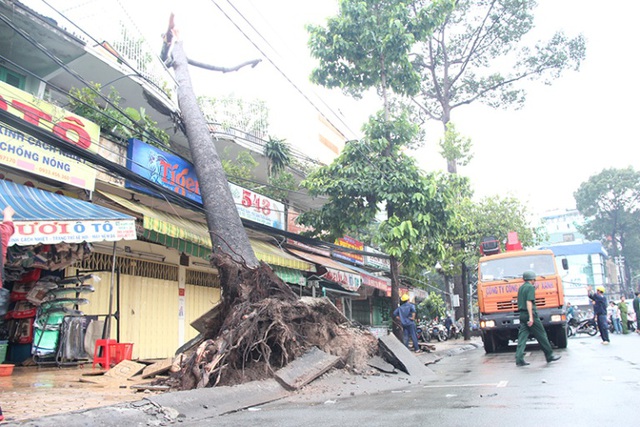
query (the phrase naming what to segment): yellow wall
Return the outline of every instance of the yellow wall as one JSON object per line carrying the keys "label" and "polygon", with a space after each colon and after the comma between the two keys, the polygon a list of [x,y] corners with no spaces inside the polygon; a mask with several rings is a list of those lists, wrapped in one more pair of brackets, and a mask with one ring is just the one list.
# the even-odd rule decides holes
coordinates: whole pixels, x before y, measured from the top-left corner
{"label": "yellow wall", "polygon": [[[150,278],[120,274],[120,342],[133,343],[133,359],[155,359],[173,356],[182,343],[179,342],[179,289],[177,281]],[[218,288],[186,284],[185,295],[185,311],[184,320],[185,342],[195,337],[198,332],[189,324],[218,303],[220,297],[220,289]],[[93,273],[102,280],[86,282],[94,286],[95,292],[83,295],[90,303],[79,307],[87,315],[100,315],[99,320],[104,320],[109,310],[109,295],[111,276],[110,272]],[[110,338],[117,339],[117,321],[112,319]],[[116,284],[114,280],[113,312],[117,311],[116,298]],[[76,275],[76,269],[69,268],[66,276]]]}

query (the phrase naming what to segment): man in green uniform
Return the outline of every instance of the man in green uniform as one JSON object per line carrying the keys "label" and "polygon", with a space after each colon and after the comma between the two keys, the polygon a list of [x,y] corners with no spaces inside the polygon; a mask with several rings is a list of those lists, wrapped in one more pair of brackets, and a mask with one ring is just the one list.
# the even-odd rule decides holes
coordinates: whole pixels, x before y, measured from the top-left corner
{"label": "man in green uniform", "polygon": [[547,363],[559,360],[560,356],[554,355],[546,333],[537,313],[535,305],[535,287],[533,286],[536,276],[535,272],[526,270],[523,274],[524,283],[519,287],[517,300],[520,324],[516,354],[516,366],[525,366],[531,364],[524,361],[524,354],[529,334],[533,335],[540,345],[546,357]]}
{"label": "man in green uniform", "polygon": [[626,299],[623,295],[621,298],[620,304],[619,302],[618,307],[620,311],[621,322],[622,326],[622,332],[623,334],[627,334],[629,333],[628,324],[628,307],[626,303]]}

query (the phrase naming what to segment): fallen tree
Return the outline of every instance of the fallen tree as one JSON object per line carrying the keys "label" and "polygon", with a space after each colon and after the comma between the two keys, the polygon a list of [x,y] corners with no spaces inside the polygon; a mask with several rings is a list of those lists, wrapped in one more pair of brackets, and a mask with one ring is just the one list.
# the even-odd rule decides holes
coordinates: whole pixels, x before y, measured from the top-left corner
{"label": "fallen tree", "polygon": [[[186,357],[180,359],[180,369],[165,382],[170,386],[181,390],[220,385],[229,385],[268,377],[315,346],[327,353],[340,357],[343,366],[362,367],[377,350],[377,339],[370,333],[350,326],[349,322],[328,299],[302,300],[265,264],[257,260],[242,224],[208,126],[200,109],[193,91],[188,68],[189,61],[173,27],[172,15],[162,51],[162,58],[175,70],[181,114],[198,180],[213,249],[211,264],[219,271],[222,300],[214,315],[205,321],[201,333],[201,339],[186,351]],[[215,70],[223,71],[238,70],[240,66],[232,68],[206,67]],[[241,65],[255,65],[257,61],[249,61]]]}
{"label": "fallen tree", "polygon": [[377,339],[369,332],[354,327],[327,298],[300,298],[293,293],[290,288],[275,275],[269,266],[263,263],[256,268],[235,268],[235,263],[227,257],[217,255],[214,262],[225,274],[225,280],[235,281],[239,292],[235,300],[231,301],[223,322],[217,329],[206,329],[209,337],[190,350],[181,367],[166,383],[174,388],[183,390],[221,385],[230,385],[272,377],[275,372],[308,351],[312,346],[341,358],[341,367],[361,369],[377,350]]}

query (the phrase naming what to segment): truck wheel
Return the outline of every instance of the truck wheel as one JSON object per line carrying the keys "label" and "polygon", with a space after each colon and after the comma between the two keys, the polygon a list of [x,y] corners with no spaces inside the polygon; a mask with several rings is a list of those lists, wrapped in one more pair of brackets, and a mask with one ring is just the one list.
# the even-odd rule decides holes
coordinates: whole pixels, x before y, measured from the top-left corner
{"label": "truck wheel", "polygon": [[493,333],[487,333],[483,334],[483,340],[485,351],[487,354],[494,353],[496,350],[496,343],[495,338]]}
{"label": "truck wheel", "polygon": [[561,349],[567,348],[568,339],[567,335],[567,331],[565,327],[561,326],[558,326],[555,331],[555,337],[554,341],[557,347]]}

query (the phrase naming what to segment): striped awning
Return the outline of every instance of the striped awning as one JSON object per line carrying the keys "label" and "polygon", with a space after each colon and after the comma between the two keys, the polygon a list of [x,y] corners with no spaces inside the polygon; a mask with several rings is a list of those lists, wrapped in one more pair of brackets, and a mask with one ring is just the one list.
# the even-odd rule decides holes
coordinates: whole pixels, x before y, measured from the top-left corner
{"label": "striped awning", "polygon": [[283,251],[283,250],[268,243],[254,239],[250,239],[250,242],[255,254],[258,259],[268,264],[291,268],[293,269],[310,272],[315,272],[316,270],[314,264],[300,259]]}
{"label": "striped awning", "polygon": [[306,279],[300,270],[277,266],[271,266],[275,274],[286,283],[295,284],[301,286],[306,286]]}
{"label": "striped awning", "polygon": [[8,245],[18,244],[23,246],[41,244],[74,243],[128,240],[136,240],[135,225],[135,218],[126,214],[88,202],[3,180],[0,180],[0,209],[10,206],[15,210],[14,221],[15,231]]}
{"label": "striped awning", "polygon": [[290,252],[303,259],[322,266],[327,271],[321,276],[322,279],[331,281],[338,284],[348,290],[353,292],[357,291],[362,284],[362,278],[360,274],[349,266],[341,263],[330,258],[293,249],[289,249]]}
{"label": "striped awning", "polygon": [[[206,258],[211,254],[212,246],[207,224],[185,219],[178,216],[146,207],[115,195],[100,192],[105,196],[125,208],[143,215],[144,236],[153,241],[179,250],[194,256]],[[257,258],[265,263],[298,270],[315,272],[315,266],[311,263],[299,259],[268,243],[250,238],[251,245]]]}

